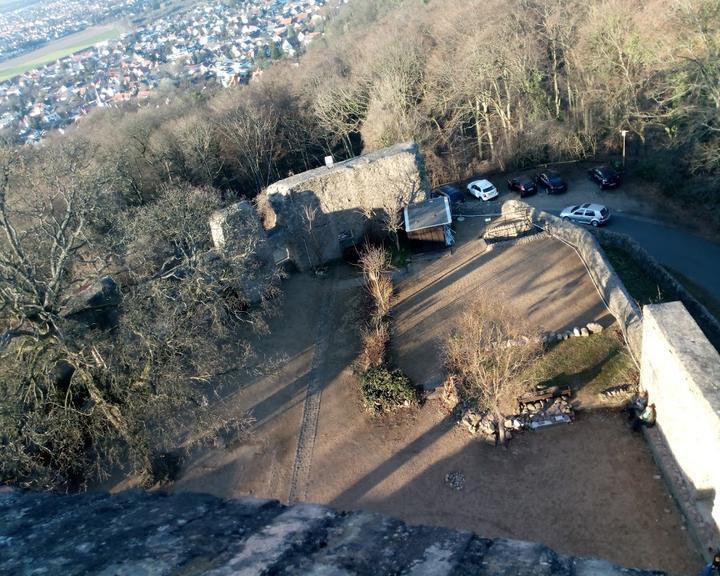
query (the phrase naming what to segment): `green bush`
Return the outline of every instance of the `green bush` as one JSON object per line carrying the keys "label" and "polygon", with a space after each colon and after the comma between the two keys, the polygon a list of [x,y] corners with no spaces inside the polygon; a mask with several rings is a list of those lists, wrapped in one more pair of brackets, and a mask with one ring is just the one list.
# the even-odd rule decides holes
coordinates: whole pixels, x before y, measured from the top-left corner
{"label": "green bush", "polygon": [[398,369],[390,371],[385,365],[365,371],[361,376],[363,400],[367,409],[375,413],[389,412],[401,407],[416,406],[419,402],[417,390],[408,377]]}

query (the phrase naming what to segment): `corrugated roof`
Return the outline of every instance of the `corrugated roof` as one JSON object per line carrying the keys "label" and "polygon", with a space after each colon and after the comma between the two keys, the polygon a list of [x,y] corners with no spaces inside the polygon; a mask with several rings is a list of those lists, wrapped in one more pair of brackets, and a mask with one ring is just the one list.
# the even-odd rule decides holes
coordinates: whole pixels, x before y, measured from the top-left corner
{"label": "corrugated roof", "polygon": [[448,197],[441,196],[418,203],[408,205],[404,210],[404,220],[406,233],[449,224],[453,221],[452,220]]}

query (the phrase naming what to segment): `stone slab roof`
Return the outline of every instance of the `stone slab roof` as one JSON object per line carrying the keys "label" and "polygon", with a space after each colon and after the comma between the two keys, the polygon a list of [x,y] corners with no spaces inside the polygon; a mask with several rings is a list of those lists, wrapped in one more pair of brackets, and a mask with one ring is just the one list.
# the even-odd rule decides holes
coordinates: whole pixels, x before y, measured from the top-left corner
{"label": "stone slab roof", "polygon": [[624,569],[603,561],[560,556],[543,545],[511,540],[481,538],[471,533],[435,527],[409,526],[397,520],[365,512],[337,512],[323,506],[307,504],[286,507],[275,501],[250,499],[224,500],[205,494],[181,493],[172,495],[132,491],[113,495],[94,493],[71,495],[20,492],[6,489],[0,493],[0,574],[127,575],[251,575],[272,574],[295,575],[335,575],[530,576],[659,576],[664,573]]}

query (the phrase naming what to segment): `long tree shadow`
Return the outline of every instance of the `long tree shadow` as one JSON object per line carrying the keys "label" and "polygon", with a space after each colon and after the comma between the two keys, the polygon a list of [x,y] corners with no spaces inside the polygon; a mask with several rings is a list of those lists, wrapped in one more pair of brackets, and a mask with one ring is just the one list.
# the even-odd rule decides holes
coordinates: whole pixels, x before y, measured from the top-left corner
{"label": "long tree shadow", "polygon": [[[400,518],[412,524],[434,525],[473,531],[484,537],[507,537],[542,542],[563,553],[604,558],[626,565],[688,573],[696,567],[697,557],[693,545],[683,528],[683,519],[674,508],[668,508],[668,495],[663,484],[655,479],[658,471],[641,436],[629,432],[620,414],[603,411],[579,414],[576,423],[524,434],[512,440],[507,449],[493,447],[469,438],[445,437],[454,423],[448,416],[425,433],[355,481],[330,502],[333,506],[345,509],[367,509]],[[464,481],[459,491],[447,483],[447,474],[458,472]],[[419,465],[423,461],[433,462],[428,466]]]}
{"label": "long tree shadow", "polygon": [[605,365],[620,355],[621,349],[617,348],[613,348],[599,360],[591,366],[577,372],[572,373],[562,372],[554,375],[550,378],[542,381],[540,384],[544,386],[559,386],[561,387],[570,386],[574,392],[578,392],[585,384],[594,380],[601,374]]}

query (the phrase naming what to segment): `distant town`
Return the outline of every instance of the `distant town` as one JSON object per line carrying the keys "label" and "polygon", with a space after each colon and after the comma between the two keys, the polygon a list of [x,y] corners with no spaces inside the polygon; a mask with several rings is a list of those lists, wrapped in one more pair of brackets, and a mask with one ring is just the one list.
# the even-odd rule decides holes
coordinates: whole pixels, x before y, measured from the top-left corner
{"label": "distant town", "polygon": [[[319,12],[326,0],[249,0],[232,6],[220,0],[207,0],[182,11],[174,11],[115,39],[105,41],[0,83],[0,133],[20,143],[39,143],[49,130],[66,127],[82,119],[92,108],[119,105],[133,99],[144,100],[164,82],[173,85],[182,82],[198,84],[216,83],[225,87],[250,81],[272,59],[297,56],[315,38],[321,34],[324,18]],[[55,2],[44,5],[42,13],[47,14],[48,5],[64,5],[68,19],[46,17],[42,25],[48,38],[60,37],[77,31],[72,20],[73,11],[85,2]],[[100,14],[118,14],[121,5],[127,18],[148,4],[142,0],[127,0],[123,2],[96,2],[94,22],[101,22]],[[20,43],[8,44],[11,34],[3,33],[0,47],[16,51]],[[22,30],[21,23],[15,22],[13,30]]]}
{"label": "distant town", "polygon": [[26,5],[0,14],[0,61],[18,56],[28,51],[87,28],[94,25],[135,14],[153,6],[156,2],[152,0],[50,0],[42,2],[30,2]]}

